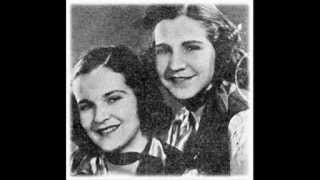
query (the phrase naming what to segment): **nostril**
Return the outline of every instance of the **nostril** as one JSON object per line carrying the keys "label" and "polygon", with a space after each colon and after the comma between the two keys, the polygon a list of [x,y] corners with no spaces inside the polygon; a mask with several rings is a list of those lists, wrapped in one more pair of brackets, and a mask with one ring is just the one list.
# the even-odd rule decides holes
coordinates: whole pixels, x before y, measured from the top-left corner
{"label": "nostril", "polygon": [[167,68],[165,72],[165,78],[168,79],[173,77],[173,75],[174,77],[176,73],[177,74],[179,72],[184,70],[185,68],[176,69],[176,70],[169,68]]}
{"label": "nostril", "polygon": [[110,117],[109,113],[103,112],[101,112],[97,114],[94,120],[96,123],[102,123],[110,119]]}
{"label": "nostril", "polygon": [[103,124],[104,122],[109,120],[109,118],[103,118],[97,119],[97,118],[93,121],[97,124]]}

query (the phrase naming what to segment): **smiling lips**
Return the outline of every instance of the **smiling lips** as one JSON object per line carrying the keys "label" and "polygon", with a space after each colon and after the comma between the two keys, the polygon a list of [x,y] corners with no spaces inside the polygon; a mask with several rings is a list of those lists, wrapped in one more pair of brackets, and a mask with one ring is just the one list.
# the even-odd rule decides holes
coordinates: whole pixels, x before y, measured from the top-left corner
{"label": "smiling lips", "polygon": [[169,80],[176,84],[179,84],[191,79],[197,75],[193,75],[191,76],[171,76],[167,78]]}
{"label": "smiling lips", "polygon": [[97,133],[104,136],[109,134],[115,131],[119,128],[120,124],[116,125],[114,125],[108,126],[104,128],[101,128],[96,130]]}

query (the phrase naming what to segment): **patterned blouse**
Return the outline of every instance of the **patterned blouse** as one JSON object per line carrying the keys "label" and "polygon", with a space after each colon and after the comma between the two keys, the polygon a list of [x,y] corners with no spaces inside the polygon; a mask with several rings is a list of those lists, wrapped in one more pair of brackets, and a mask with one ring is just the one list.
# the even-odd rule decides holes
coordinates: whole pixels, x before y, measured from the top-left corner
{"label": "patterned blouse", "polygon": [[137,168],[135,174],[127,170],[116,171],[119,169],[120,165],[114,165],[107,161],[105,157],[102,153],[94,155],[89,155],[77,150],[73,153],[71,160],[72,164],[71,176],[84,175],[93,175],[100,176],[114,174],[126,174],[149,175],[174,174],[182,174],[183,170],[183,165],[179,165],[179,163],[182,163],[182,156],[181,152],[174,148],[170,146],[164,144],[156,138],[152,138],[150,147],[146,156],[143,156],[143,158],[131,164],[137,165]]}
{"label": "patterned blouse", "polygon": [[249,139],[248,132],[248,128],[249,110],[238,113],[230,120],[229,127],[229,129],[231,145],[231,153],[230,166],[231,174],[238,175],[242,174],[246,174],[248,169],[248,137]]}

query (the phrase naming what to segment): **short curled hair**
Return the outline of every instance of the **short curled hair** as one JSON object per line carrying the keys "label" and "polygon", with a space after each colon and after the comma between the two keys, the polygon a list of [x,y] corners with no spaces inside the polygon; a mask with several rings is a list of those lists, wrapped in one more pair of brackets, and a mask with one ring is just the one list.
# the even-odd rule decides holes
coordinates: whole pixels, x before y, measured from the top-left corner
{"label": "short curled hair", "polygon": [[[142,25],[145,29],[150,30],[154,30],[155,26],[161,21],[167,19],[173,19],[179,16],[184,15],[191,18],[199,21],[203,24],[206,29],[207,33],[207,37],[215,49],[216,53],[215,65],[215,69],[213,79],[213,83],[221,83],[223,79],[231,82],[235,82],[235,74],[237,65],[240,59],[244,57],[246,53],[241,49],[241,42],[239,30],[221,11],[217,9],[215,5],[211,4],[188,4],[184,5],[155,5],[151,6],[146,10],[145,15],[142,21]],[[154,63],[153,59],[155,59],[155,51],[154,53],[155,42],[153,42],[151,46],[145,52],[143,56],[147,59],[153,60],[148,63]]]}
{"label": "short curled hair", "polygon": [[[159,119],[166,117],[163,113],[171,115],[169,108],[162,103],[162,97],[155,83],[149,78],[143,63],[140,60],[128,47],[120,45],[120,46],[99,47],[90,51],[82,58],[78,62],[74,67],[73,80],[79,76],[88,73],[101,66],[112,69],[114,71],[123,75],[125,82],[133,91],[137,99],[137,113],[140,120],[140,128],[143,134],[150,136],[152,135],[162,128],[167,128],[163,126],[168,123],[166,119]],[[77,105],[75,101],[74,95],[72,95],[72,141],[82,150],[88,150],[90,153],[95,152],[99,149],[89,138],[81,124]]]}

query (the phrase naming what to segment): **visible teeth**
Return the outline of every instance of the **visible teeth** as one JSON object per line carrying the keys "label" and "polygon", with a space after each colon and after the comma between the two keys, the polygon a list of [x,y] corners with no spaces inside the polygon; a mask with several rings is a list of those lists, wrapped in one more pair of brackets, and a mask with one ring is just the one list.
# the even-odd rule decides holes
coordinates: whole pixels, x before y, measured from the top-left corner
{"label": "visible teeth", "polygon": [[173,78],[172,80],[177,83],[180,83],[186,81],[184,80],[188,80],[188,78]]}
{"label": "visible teeth", "polygon": [[113,126],[113,127],[105,129],[106,130],[100,131],[102,134],[106,134],[111,132],[117,129],[119,127],[117,126]]}
{"label": "visible teeth", "polygon": [[110,132],[116,129],[118,127],[111,127],[113,128],[109,128],[104,131],[106,133]]}
{"label": "visible teeth", "polygon": [[194,76],[189,76],[191,77],[172,77],[168,79],[171,79],[173,81],[182,81],[187,80],[192,78]]}

